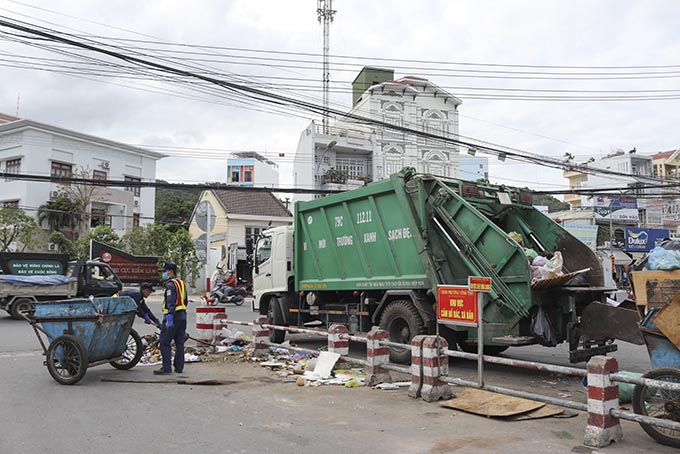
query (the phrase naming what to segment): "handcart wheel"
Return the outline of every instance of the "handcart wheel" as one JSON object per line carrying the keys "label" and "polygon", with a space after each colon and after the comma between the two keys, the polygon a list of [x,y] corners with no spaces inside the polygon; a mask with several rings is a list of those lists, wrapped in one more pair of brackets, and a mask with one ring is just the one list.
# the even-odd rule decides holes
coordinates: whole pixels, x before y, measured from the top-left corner
{"label": "handcart wheel", "polygon": [[46,363],[50,374],[54,380],[63,385],[73,385],[82,379],[86,372],[88,364],[87,352],[81,342],[77,337],[70,335],[63,335],[55,339],[51,342],[47,351],[47,358]]}
{"label": "handcart wheel", "polygon": [[131,329],[130,334],[127,341],[126,348],[122,354],[123,358],[119,359],[120,360],[109,362],[113,367],[120,370],[128,370],[135,366],[140,360],[144,352],[142,340],[138,333],[133,329]]}
{"label": "handcart wheel", "polygon": [[[635,413],[673,421],[680,422],[680,391],[675,391],[656,388],[643,385],[635,385],[633,399],[633,405]],[[680,448],[680,431],[654,426],[649,424],[639,423],[644,431],[659,443],[674,447]],[[680,369],[671,367],[662,367],[652,370],[643,376],[646,378],[676,383],[680,383]]]}

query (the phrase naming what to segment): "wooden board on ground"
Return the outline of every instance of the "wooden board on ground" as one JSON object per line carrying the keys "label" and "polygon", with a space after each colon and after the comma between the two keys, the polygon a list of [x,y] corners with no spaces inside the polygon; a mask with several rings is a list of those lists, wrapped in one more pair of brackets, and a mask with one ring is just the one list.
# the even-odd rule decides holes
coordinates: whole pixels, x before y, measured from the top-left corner
{"label": "wooden board on ground", "polygon": [[647,270],[643,271],[635,271],[631,273],[631,279],[633,283],[637,305],[648,306],[649,308],[658,307],[662,307],[668,303],[680,290],[680,270],[670,271]]}
{"label": "wooden board on ground", "polygon": [[440,406],[456,409],[484,416],[497,417],[505,417],[524,413],[544,407],[544,403],[534,401],[526,399],[514,397],[473,388],[466,388],[458,393],[455,398],[446,401],[440,402]]}
{"label": "wooden board on ground", "polygon": [[560,414],[564,412],[564,409],[560,407],[548,404],[543,407],[535,410],[520,414],[511,416],[504,419],[511,421],[520,421],[533,419],[537,419],[555,416]]}
{"label": "wooden board on ground", "polygon": [[653,322],[659,329],[674,345],[680,349],[680,296],[676,295],[668,305],[667,305],[658,312],[653,320]]}

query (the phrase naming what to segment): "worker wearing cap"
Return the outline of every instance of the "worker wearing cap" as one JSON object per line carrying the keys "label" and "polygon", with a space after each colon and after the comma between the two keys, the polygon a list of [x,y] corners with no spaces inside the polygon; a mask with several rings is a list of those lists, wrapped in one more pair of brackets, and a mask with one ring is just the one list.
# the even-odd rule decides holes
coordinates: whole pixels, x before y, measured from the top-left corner
{"label": "worker wearing cap", "polygon": [[177,373],[182,373],[184,366],[184,349],[187,321],[186,309],[188,302],[185,283],[177,275],[177,265],[172,262],[165,262],[161,269],[162,279],[165,283],[165,290],[162,308],[164,318],[161,326],[160,347],[162,358],[162,368],[154,371],[155,375],[172,373],[171,343],[174,339],[175,345],[174,368]]}
{"label": "worker wearing cap", "polygon": [[117,296],[127,296],[133,299],[137,305],[137,315],[145,320],[146,325],[153,323],[158,326],[162,325],[159,320],[151,311],[145,301],[150,295],[154,291],[152,283],[145,282],[140,285],[140,290],[129,290],[121,291]]}

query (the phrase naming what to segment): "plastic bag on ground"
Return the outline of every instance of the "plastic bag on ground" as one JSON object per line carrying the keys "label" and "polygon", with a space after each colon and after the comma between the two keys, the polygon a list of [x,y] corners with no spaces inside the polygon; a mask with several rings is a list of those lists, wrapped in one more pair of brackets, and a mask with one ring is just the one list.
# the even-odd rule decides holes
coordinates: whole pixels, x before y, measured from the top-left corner
{"label": "plastic bag on ground", "polygon": [[649,254],[647,264],[647,268],[650,270],[664,270],[669,271],[671,270],[680,269],[680,251],[665,249],[661,247],[655,247]]}

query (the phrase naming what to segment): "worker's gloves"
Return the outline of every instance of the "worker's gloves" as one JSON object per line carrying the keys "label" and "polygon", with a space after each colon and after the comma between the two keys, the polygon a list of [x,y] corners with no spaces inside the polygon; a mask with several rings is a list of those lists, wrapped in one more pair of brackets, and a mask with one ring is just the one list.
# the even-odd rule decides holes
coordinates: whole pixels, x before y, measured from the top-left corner
{"label": "worker's gloves", "polygon": [[151,319],[149,315],[150,314],[144,314],[144,318],[145,324],[151,324]]}
{"label": "worker's gloves", "polygon": [[174,327],[174,315],[172,314],[167,314],[165,317],[165,323],[167,328],[171,328]]}

